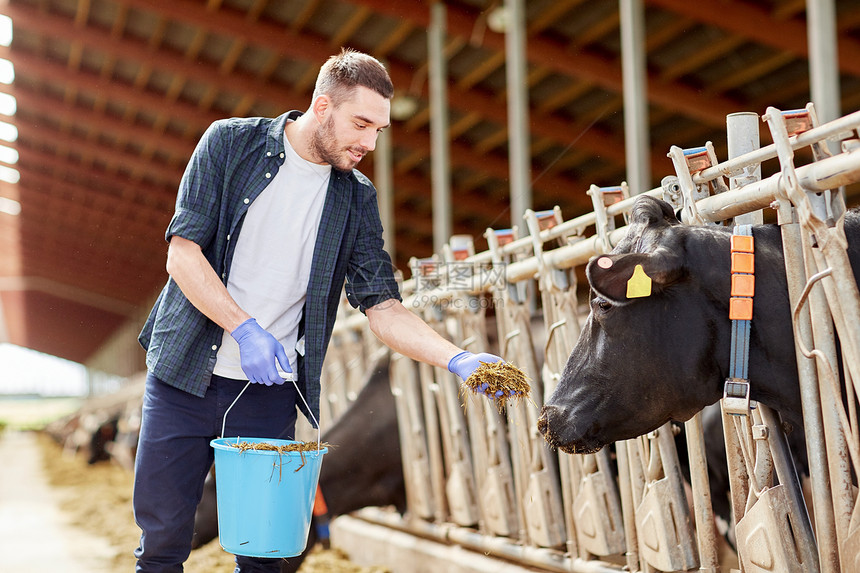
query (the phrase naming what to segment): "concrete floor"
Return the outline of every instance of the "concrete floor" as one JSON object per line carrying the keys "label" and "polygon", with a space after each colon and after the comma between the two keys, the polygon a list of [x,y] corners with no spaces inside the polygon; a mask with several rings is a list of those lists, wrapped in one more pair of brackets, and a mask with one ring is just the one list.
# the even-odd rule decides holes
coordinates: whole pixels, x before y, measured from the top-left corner
{"label": "concrete floor", "polygon": [[0,571],[7,573],[44,573],[61,571],[65,573],[110,573],[109,564],[114,552],[107,542],[69,524],[59,506],[59,499],[46,480],[42,470],[41,451],[33,434],[8,430],[0,433]]}

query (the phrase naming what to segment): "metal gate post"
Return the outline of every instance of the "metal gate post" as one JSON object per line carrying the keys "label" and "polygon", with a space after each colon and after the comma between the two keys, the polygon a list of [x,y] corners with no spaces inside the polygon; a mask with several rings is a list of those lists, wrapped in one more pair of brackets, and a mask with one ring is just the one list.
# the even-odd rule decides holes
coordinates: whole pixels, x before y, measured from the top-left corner
{"label": "metal gate post", "polygon": [[[729,159],[733,159],[759,149],[760,145],[759,132],[759,115],[751,112],[732,113],[727,116],[727,139]],[[730,177],[730,189],[736,189],[761,180],[761,168],[759,163],[744,167],[742,174]],[[736,225],[749,224],[763,224],[763,215],[761,209],[753,212],[736,216],[734,220]]]}
{"label": "metal gate post", "polygon": [[633,572],[639,570],[640,561],[638,547],[638,539],[635,524],[632,473],[629,450],[629,441],[615,443],[617,459],[619,487],[622,506],[622,511],[626,545],[627,549],[625,554],[627,570]]}
{"label": "metal gate post", "polygon": [[451,174],[449,132],[449,121],[447,61],[445,50],[447,9],[444,2],[433,2],[430,7],[430,25],[428,30],[429,103],[431,110],[430,120],[431,126],[430,130],[432,153],[431,157],[432,185],[432,216],[434,252],[441,253],[443,245],[451,235],[452,225],[451,194]]}
{"label": "metal gate post", "polygon": [[[842,226],[845,209],[841,191],[835,193],[828,185],[822,194],[813,194],[802,188],[794,169],[794,154],[789,139],[789,121],[797,117],[805,118],[804,126],[816,124],[814,110],[810,104],[804,112],[783,112],[769,106],[765,118],[769,125],[780,162],[782,177],[780,191],[793,203],[800,219],[807,276],[812,276],[819,269],[826,269],[830,276],[813,286],[810,309],[816,353],[830,475],[836,539],[827,542],[844,549],[854,509],[855,498],[848,461],[851,457],[844,434],[851,430],[850,423],[842,428],[839,418],[842,408],[840,389],[829,386],[837,369],[835,343],[831,329],[834,321],[839,336],[847,382],[860,380],[860,338],[856,326],[860,319],[860,297],[847,254],[847,243]],[[822,146],[813,149],[816,159],[827,157],[829,153]],[[853,561],[855,556],[842,554],[846,562]],[[804,348],[810,348],[808,340],[804,340]],[[854,155],[852,151],[842,155]]]}
{"label": "metal gate post", "polygon": [[391,389],[395,399],[402,454],[402,460],[407,497],[407,505],[410,514],[421,519],[431,520],[436,512],[434,498],[431,492],[432,479],[430,473],[430,466],[426,430],[421,405],[421,385],[418,378],[417,365],[407,357],[393,353],[391,359]]}
{"label": "metal gate post", "polygon": [[686,435],[695,513],[697,539],[700,561],[700,571],[708,573],[716,573],[719,569],[719,562],[717,544],[717,535],[709,486],[708,472],[702,424],[702,413],[700,411],[684,424]]}
{"label": "metal gate post", "polygon": [[[796,353],[801,395],[801,401],[811,479],[814,515],[820,565],[823,573],[838,572],[838,553],[826,448],[824,437],[824,424],[815,361],[803,356],[796,341]],[[786,197],[778,200],[778,219],[783,241],[789,298],[792,308],[796,306],[806,279],[800,226],[795,217],[795,211]],[[798,317],[799,321],[796,330],[802,341],[812,341],[812,322],[808,309],[802,309]]]}
{"label": "metal gate post", "polygon": [[[823,418],[823,425],[827,456],[832,509],[835,523],[835,543],[837,547],[843,547],[849,524],[852,509],[854,504],[850,489],[840,488],[840,484],[851,483],[851,473],[845,436],[841,430],[836,404],[841,398],[828,384],[827,369],[838,369],[836,341],[834,333],[832,315],[828,307],[828,301],[821,284],[817,284],[811,290],[809,296],[809,311],[811,316],[812,336],[816,350],[820,351],[830,366],[826,366],[820,361],[816,360]],[[804,236],[804,254],[808,277],[817,274],[818,268],[808,237]],[[814,346],[805,345],[807,349]]]}

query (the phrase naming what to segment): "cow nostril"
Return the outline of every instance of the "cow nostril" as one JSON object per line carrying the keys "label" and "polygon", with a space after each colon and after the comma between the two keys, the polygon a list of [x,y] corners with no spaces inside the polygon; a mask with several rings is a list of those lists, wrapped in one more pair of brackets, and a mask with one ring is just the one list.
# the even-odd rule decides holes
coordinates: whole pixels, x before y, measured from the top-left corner
{"label": "cow nostril", "polygon": [[547,435],[549,428],[549,412],[555,407],[546,405],[541,408],[540,415],[537,424],[538,429],[541,434],[545,436]]}

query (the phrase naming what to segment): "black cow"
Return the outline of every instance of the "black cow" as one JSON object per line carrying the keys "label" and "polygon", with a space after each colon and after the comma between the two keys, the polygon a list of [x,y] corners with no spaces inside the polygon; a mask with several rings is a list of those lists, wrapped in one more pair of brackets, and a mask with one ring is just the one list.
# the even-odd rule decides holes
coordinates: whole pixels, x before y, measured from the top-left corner
{"label": "black cow", "polygon": [[[693,227],[680,224],[668,203],[643,195],[633,206],[628,234],[611,254],[595,257],[585,270],[595,295],[589,316],[555,391],[542,409],[538,427],[549,443],[569,453],[593,453],[608,443],[644,434],[671,420],[685,421],[698,411],[721,398],[724,381],[729,375],[731,323],[727,313],[730,296],[730,229],[719,227]],[[793,426],[800,426],[801,407],[790,310],[780,232],[775,224],[754,227],[756,292],[750,338],[749,371],[751,398],[777,409]],[[860,267],[860,215],[852,210],[844,221],[856,281]],[[653,282],[650,296],[628,299],[625,290],[637,264]]]}
{"label": "black cow", "polygon": [[104,421],[100,423],[96,429],[92,432],[89,445],[89,455],[87,463],[91,465],[101,461],[109,460],[111,456],[108,450],[107,445],[115,440],[118,430],[119,418],[119,414],[114,414]]}
{"label": "black cow", "polygon": [[[319,486],[328,509],[327,518],[345,514],[367,506],[393,506],[402,513],[406,508],[406,493],[401,461],[401,453],[394,398],[391,392],[389,377],[389,358],[386,353],[369,371],[367,382],[350,407],[332,427],[323,433],[322,440],[333,445],[323,459],[320,472]],[[195,528],[194,547],[205,544],[217,535],[217,519],[214,481],[207,478],[204,494],[195,516]],[[316,522],[311,526],[306,550],[301,555],[283,560],[281,568],[282,573],[291,573],[297,570],[318,539]]]}

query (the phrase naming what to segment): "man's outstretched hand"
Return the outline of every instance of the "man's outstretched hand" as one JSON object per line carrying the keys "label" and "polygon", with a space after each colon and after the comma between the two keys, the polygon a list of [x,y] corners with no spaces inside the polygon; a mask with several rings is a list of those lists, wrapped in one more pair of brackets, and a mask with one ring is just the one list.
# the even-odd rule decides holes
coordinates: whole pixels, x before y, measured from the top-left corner
{"label": "man's outstretched hand", "polygon": [[[466,351],[456,354],[449,362],[448,367],[449,371],[456,374],[465,382],[482,363],[492,363],[504,361],[501,357],[488,353],[482,353],[476,354]],[[501,389],[493,393],[488,393],[490,387],[486,382],[477,387],[472,390],[490,397],[501,397],[504,393]]]}

